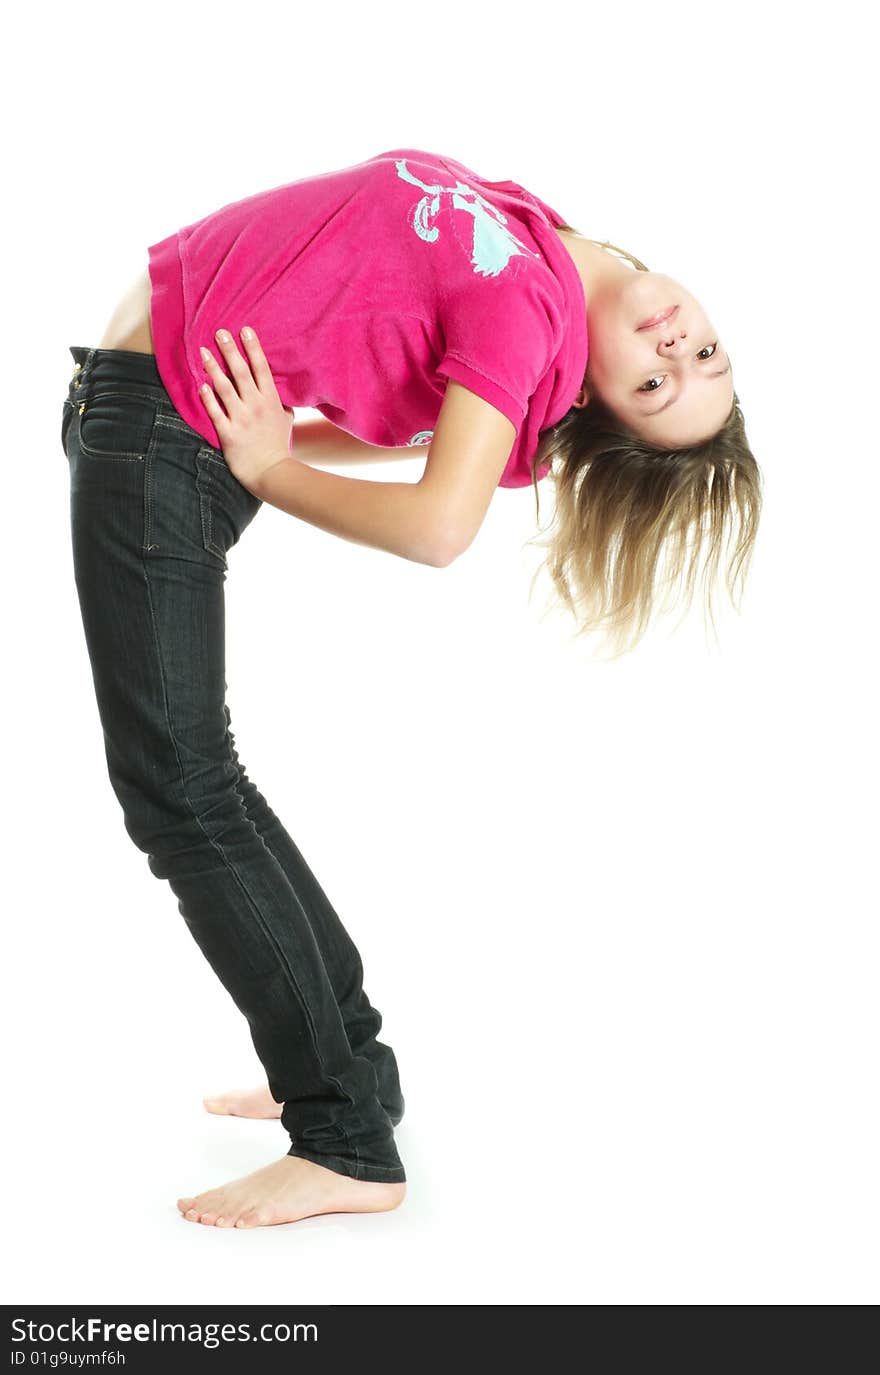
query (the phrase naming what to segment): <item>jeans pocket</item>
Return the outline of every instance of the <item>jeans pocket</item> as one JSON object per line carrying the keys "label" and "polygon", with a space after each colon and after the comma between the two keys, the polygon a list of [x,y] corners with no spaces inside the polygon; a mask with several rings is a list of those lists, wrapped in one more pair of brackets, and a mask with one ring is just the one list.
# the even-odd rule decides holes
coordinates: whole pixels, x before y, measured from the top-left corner
{"label": "jeans pocket", "polygon": [[108,459],[124,461],[143,461],[150,447],[159,406],[156,399],[123,389],[111,389],[106,391],[98,390],[88,397],[79,409],[78,445],[83,455],[91,459]]}
{"label": "jeans pocket", "polygon": [[205,550],[218,557],[226,569],[228,552],[235,545],[262,505],[262,501],[241,484],[230,470],[220,451],[204,443],[196,453],[196,482],[199,498],[203,543]]}

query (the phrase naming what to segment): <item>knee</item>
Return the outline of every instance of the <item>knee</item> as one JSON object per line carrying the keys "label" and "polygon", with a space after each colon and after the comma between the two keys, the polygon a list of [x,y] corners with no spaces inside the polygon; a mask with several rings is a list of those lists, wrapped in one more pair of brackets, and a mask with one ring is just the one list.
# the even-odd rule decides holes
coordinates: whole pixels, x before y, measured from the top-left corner
{"label": "knee", "polygon": [[146,777],[112,778],[113,787],[122,810],[126,832],[137,847],[149,855],[176,852],[203,844],[210,845],[215,838],[244,819],[243,802],[236,790],[236,770],[221,764],[188,776],[180,774],[176,777]]}

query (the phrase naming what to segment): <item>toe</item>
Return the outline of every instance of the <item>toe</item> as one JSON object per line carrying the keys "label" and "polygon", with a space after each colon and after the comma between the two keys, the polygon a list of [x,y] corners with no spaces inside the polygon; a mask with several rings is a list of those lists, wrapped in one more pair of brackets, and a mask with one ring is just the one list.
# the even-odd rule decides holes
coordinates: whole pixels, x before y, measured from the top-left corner
{"label": "toe", "polygon": [[210,1211],[206,1211],[201,1216],[200,1221],[206,1225],[213,1225],[215,1221],[216,1215]]}
{"label": "toe", "polygon": [[195,1201],[194,1197],[184,1197],[177,1200],[177,1207],[182,1213],[186,1213],[194,1205]]}
{"label": "toe", "polygon": [[199,1220],[199,1213],[197,1209],[191,1207],[184,1215],[187,1220],[198,1222]]}

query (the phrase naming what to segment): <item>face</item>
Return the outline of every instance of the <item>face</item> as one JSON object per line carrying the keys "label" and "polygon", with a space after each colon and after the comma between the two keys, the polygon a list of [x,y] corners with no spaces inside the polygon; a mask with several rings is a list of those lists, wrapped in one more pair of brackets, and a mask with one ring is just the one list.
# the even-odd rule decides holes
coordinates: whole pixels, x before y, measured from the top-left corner
{"label": "face", "polygon": [[[590,393],[599,396],[612,412],[642,438],[661,447],[688,446],[708,438],[722,427],[734,399],[732,367],[721,338],[698,301],[677,281],[660,273],[628,269],[609,273],[588,298],[589,353],[585,387],[574,405],[588,404]],[[671,307],[677,307],[672,316],[660,324],[640,329],[640,324]]]}

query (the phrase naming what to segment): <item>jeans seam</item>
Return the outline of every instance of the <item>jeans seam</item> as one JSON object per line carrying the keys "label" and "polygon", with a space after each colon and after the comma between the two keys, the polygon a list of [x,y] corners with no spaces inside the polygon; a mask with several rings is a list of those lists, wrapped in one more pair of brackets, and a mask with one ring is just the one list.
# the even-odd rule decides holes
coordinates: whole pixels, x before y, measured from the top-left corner
{"label": "jeans seam", "polygon": [[[196,438],[203,441],[203,437],[196,431],[181,417],[177,415],[172,415],[160,409],[158,417],[158,423],[166,428],[172,429],[189,437]],[[161,405],[167,405],[164,401]]]}
{"label": "jeans seam", "polygon": [[[158,443],[159,436],[157,408],[154,420],[148,447],[144,456],[144,524],[142,545],[143,551],[149,551],[159,547],[149,542],[152,528],[152,500],[154,453]],[[149,598],[150,604],[151,620],[153,614],[152,599]],[[164,688],[164,669],[162,669],[162,679]]]}
{"label": "jeans seam", "polygon": [[198,492],[203,541],[206,551],[213,553],[222,562],[224,571],[228,571],[228,561],[226,553],[214,540],[214,520],[213,499],[210,489],[210,470],[203,467],[203,459],[204,449],[200,447],[195,460],[196,487]]}
{"label": "jeans seam", "polygon": [[[353,1111],[357,1111],[355,1100],[336,1077],[328,1073],[318,1042],[311,1010],[287,958],[260,914],[258,905],[254,903],[235,870],[229,863],[225,851],[207,832],[189,794],[175,734],[167,697],[164,663],[156,618],[149,573],[146,560],[142,560],[146,591],[162,689],[162,702],[165,720],[178,768],[183,797],[195,821],[212,847],[219,855],[236,880],[250,905],[264,934],[275,951],[288,977],[304,1011],[316,1055],[326,1079],[335,1085],[348,1101]],[[351,1140],[343,1123],[338,1123],[346,1142],[354,1154],[356,1169],[360,1170],[360,1156],[356,1144]]]}

